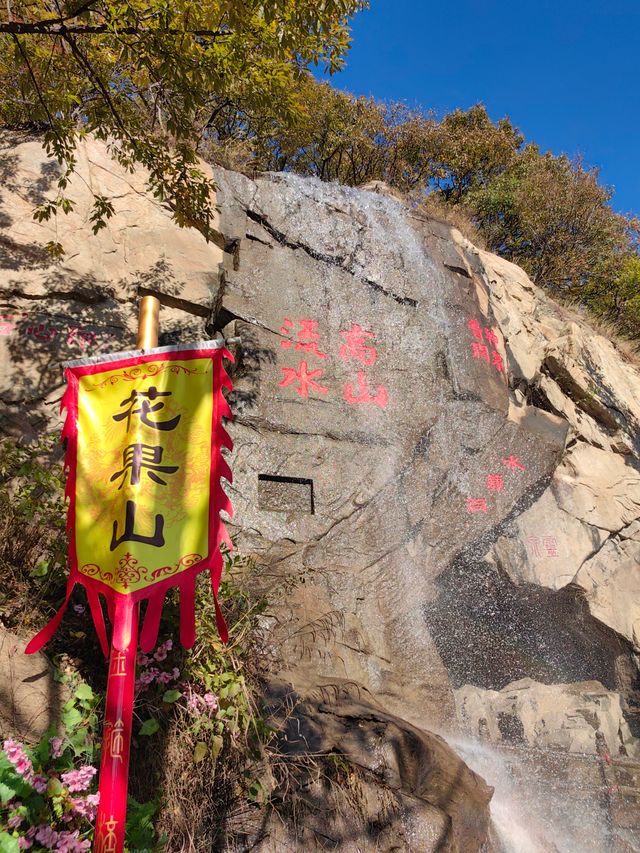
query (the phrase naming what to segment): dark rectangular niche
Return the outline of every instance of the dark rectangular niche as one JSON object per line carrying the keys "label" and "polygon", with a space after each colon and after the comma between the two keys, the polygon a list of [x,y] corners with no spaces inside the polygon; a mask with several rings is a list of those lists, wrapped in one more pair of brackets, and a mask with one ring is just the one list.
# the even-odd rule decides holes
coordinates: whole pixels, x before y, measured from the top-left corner
{"label": "dark rectangular niche", "polygon": [[277,475],[258,474],[258,497],[259,509],[282,512],[292,512],[314,514],[313,480],[306,478],[281,476]]}

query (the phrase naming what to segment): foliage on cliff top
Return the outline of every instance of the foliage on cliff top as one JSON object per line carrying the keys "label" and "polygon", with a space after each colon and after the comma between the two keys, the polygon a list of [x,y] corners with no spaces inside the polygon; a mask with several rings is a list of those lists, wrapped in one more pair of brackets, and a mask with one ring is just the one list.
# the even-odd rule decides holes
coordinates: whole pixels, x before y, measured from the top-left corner
{"label": "foliage on cliff top", "polygon": [[629,337],[640,339],[640,261],[637,250],[640,233],[640,221],[614,212],[610,205],[612,191],[599,183],[597,170],[588,168],[580,161],[541,152],[535,144],[526,144],[523,135],[505,118],[493,123],[482,105],[452,112],[441,118],[400,104],[384,104],[369,98],[357,98],[307,76],[300,79],[296,92],[300,105],[294,125],[276,117],[242,111],[232,101],[220,102],[201,151],[223,163],[262,170],[289,171],[355,186],[379,179],[404,193],[408,201],[462,228],[466,235],[523,267],[535,282],[552,290],[555,296],[579,303]]}
{"label": "foliage on cliff top", "polygon": [[[114,157],[130,168],[139,163],[149,169],[151,190],[170,205],[178,225],[196,224],[206,233],[212,211],[209,182],[197,166],[196,145],[217,110],[217,99],[232,99],[239,109],[290,120],[300,104],[293,95],[296,80],[309,63],[321,64],[332,72],[341,66],[349,41],[348,18],[367,3],[363,0],[269,0],[209,0],[203,3],[192,0],[117,0],[7,0],[0,15],[0,82],[4,95],[0,107],[0,123],[10,127],[28,126],[44,130],[47,149],[66,169],[59,181],[60,198],[39,210],[40,219],[47,219],[61,209],[66,212],[74,202],[63,194],[75,164],[75,148],[80,134],[89,131],[108,141]],[[92,220],[97,231],[113,212],[106,199],[96,196]]]}
{"label": "foliage on cliff top", "polygon": [[[270,3],[217,0],[202,4],[187,0],[167,4],[161,0],[66,0],[9,0],[0,16],[0,81],[6,94],[0,106],[0,123],[11,127],[26,126],[43,130],[46,147],[63,165],[56,198],[47,200],[35,212],[42,221],[73,208],[73,199],[65,196],[78,138],[89,130],[108,142],[114,157],[127,167],[146,166],[151,190],[172,209],[177,224],[197,226],[208,238],[212,204],[209,182],[198,166],[196,152],[225,164],[267,170],[287,170],[356,186],[377,178],[402,191],[409,199],[463,227],[467,235],[522,266],[537,283],[583,306],[627,336],[640,340],[640,222],[612,211],[610,190],[599,183],[597,170],[530,145],[506,117],[493,123],[482,105],[449,113],[439,120],[428,112],[351,96],[313,79],[305,69],[318,63],[331,72],[341,67],[349,43],[348,18],[369,4],[364,0],[274,0]],[[90,221],[97,232],[114,212],[109,200],[96,194]],[[50,252],[60,254],[64,247],[52,242]]]}

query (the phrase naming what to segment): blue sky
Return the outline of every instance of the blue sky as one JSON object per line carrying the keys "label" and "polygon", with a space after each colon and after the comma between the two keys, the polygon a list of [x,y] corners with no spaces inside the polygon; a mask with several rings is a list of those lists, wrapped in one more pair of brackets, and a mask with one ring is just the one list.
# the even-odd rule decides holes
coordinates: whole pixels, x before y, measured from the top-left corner
{"label": "blue sky", "polygon": [[582,154],[587,164],[600,167],[602,182],[616,188],[612,204],[618,211],[640,213],[640,4],[635,0],[610,0],[606,2],[568,0],[524,2],[501,0],[459,0],[452,4],[417,0],[371,0],[371,8],[357,15],[352,24],[353,41],[345,70],[332,78],[333,85],[357,95],[370,95],[381,100],[401,100],[442,112],[483,102],[493,120],[507,115],[528,139],[555,153]]}

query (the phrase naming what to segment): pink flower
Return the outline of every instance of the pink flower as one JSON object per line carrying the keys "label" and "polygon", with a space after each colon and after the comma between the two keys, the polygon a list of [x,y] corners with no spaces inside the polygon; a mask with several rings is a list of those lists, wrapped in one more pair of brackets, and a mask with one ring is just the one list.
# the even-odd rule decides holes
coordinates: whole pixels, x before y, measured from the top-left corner
{"label": "pink flower", "polygon": [[139,652],[137,656],[137,661],[138,665],[143,666],[148,666],[151,660],[145,653]]}
{"label": "pink flower", "polygon": [[33,841],[23,837],[19,837],[18,840],[18,844],[19,848],[25,850],[30,849],[33,845]]}
{"label": "pink flower", "polygon": [[156,667],[142,672],[139,677],[139,682],[146,687],[151,684],[159,673],[159,671]]}
{"label": "pink flower", "polygon": [[49,826],[44,824],[43,824],[36,828],[35,836],[36,840],[44,847],[52,850],[58,839],[58,833]]}
{"label": "pink flower", "polygon": [[26,754],[22,746],[11,738],[4,741],[3,748],[8,759],[14,766],[17,772],[21,775],[29,782],[33,775],[33,769],[31,761]]}
{"label": "pink flower", "polygon": [[154,655],[154,659],[159,662],[165,660],[167,657],[167,650],[162,646],[156,650]]}
{"label": "pink flower", "polygon": [[35,789],[39,793],[43,793],[46,791],[48,782],[47,778],[44,776],[39,774],[35,775],[31,781],[31,783]]}
{"label": "pink flower", "polygon": [[[23,820],[23,816],[17,812],[15,812],[7,819],[7,826],[11,829],[15,829],[21,824]],[[21,803],[16,803],[17,808]]]}
{"label": "pink flower", "polygon": [[200,697],[189,688],[189,694],[186,703],[188,710],[194,713],[200,713]]}
{"label": "pink flower", "polygon": [[171,651],[173,646],[173,642],[171,638],[168,638],[163,645],[164,647],[167,651]]}
{"label": "pink flower", "polygon": [[92,822],[95,818],[96,813],[100,798],[99,794],[88,794],[85,798],[73,799],[71,802],[74,813],[86,818]]}
{"label": "pink flower", "polygon": [[171,673],[167,672],[160,672],[156,679],[158,683],[164,684],[168,684],[172,679]]}
{"label": "pink flower", "polygon": [[79,840],[79,830],[74,831],[63,831],[59,833],[57,844],[55,849],[61,853],[80,853],[90,848],[90,842],[87,840]]}
{"label": "pink flower", "polygon": [[86,790],[97,771],[93,766],[88,765],[76,770],[72,770],[61,774],[62,781],[68,788],[70,792],[77,792]]}
{"label": "pink flower", "polygon": [[59,758],[62,754],[62,747],[63,739],[60,737],[52,737],[49,741],[50,746],[51,750],[51,754],[52,758]]}
{"label": "pink flower", "polygon": [[202,700],[210,714],[216,711],[218,707],[218,701],[216,697],[212,693],[208,692],[202,698]]}
{"label": "pink flower", "polygon": [[179,679],[181,674],[180,670],[176,667],[174,667],[172,671],[172,678],[175,680]]}

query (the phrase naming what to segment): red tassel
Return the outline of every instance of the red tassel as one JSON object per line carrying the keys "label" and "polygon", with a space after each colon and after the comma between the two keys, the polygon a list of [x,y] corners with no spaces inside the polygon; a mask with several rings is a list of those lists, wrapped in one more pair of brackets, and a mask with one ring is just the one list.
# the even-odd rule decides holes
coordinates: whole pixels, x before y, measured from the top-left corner
{"label": "red tassel", "polygon": [[152,594],[149,598],[145,614],[144,622],[140,637],[140,645],[143,652],[148,653],[152,651],[156,645],[164,603],[165,597],[165,591],[163,590]]}
{"label": "red tassel", "polygon": [[85,588],[90,609],[98,638],[105,658],[109,658],[109,646],[102,608],[99,596],[95,589],[88,584]]}
{"label": "red tassel", "polygon": [[196,576],[191,576],[184,579],[180,584],[180,640],[184,648],[189,649],[194,645],[196,636],[195,627],[195,598]]}
{"label": "red tassel", "polygon": [[36,636],[32,638],[26,647],[25,654],[32,654],[40,650],[52,637],[61,622],[75,584],[75,580],[70,576],[68,580],[65,598],[63,603],[55,615],[50,621]]}

